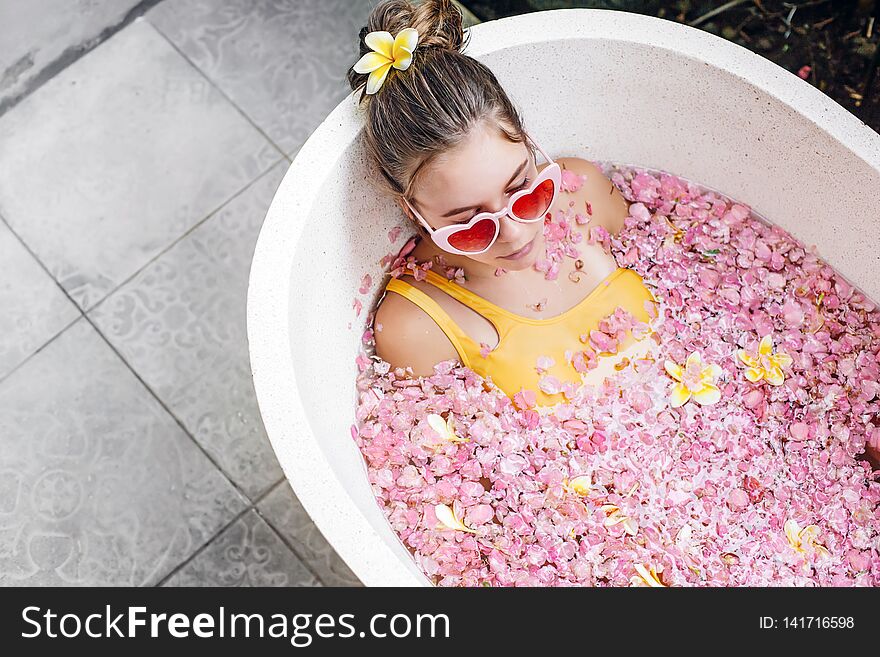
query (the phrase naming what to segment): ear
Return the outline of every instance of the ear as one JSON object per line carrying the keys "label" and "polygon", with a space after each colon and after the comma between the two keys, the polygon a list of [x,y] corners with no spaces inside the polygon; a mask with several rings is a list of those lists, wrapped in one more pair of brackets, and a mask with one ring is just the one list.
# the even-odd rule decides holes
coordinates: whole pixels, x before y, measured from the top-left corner
{"label": "ear", "polygon": [[402,199],[403,198],[399,196],[395,197],[395,201],[408,221],[418,232],[424,236],[428,236],[429,234],[421,223],[417,219],[407,205]]}
{"label": "ear", "polygon": [[394,199],[396,203],[406,218],[415,225],[420,225],[416,218],[401,197],[399,196]]}

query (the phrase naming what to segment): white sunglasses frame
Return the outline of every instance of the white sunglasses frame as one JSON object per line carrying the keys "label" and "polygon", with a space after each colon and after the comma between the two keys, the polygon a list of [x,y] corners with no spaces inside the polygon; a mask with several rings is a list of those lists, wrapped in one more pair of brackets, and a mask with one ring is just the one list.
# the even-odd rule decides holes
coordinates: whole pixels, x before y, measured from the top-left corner
{"label": "white sunglasses frame", "polygon": [[[500,234],[500,218],[506,215],[521,223],[534,223],[544,220],[546,212],[534,219],[529,220],[517,218],[511,209],[518,199],[533,193],[536,188],[547,180],[552,180],[554,184],[554,193],[550,200],[548,211],[556,199],[561,189],[561,168],[533,139],[529,139],[549,164],[536,176],[529,188],[515,192],[509,197],[506,207],[495,213],[485,212],[479,213],[466,223],[456,223],[436,229],[432,228],[407,200],[403,197],[405,203],[429,233],[433,241],[442,249],[450,253],[469,256],[482,254],[492,247]],[[477,223],[487,219],[491,220],[495,225],[495,233],[488,246],[479,251],[462,251],[451,245],[448,240],[451,235],[469,229]]]}

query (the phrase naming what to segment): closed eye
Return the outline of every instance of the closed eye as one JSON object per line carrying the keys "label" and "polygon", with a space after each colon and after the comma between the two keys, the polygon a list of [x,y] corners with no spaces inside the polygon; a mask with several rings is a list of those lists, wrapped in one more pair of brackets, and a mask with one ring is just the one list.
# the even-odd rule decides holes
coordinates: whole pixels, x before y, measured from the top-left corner
{"label": "closed eye", "polygon": [[[512,194],[527,188],[530,184],[531,180],[527,175],[523,183],[517,187],[509,191],[509,193]],[[454,222],[456,224],[461,224],[469,222],[474,217],[478,214],[484,210],[481,208],[477,208],[474,212],[465,218],[461,220]]]}

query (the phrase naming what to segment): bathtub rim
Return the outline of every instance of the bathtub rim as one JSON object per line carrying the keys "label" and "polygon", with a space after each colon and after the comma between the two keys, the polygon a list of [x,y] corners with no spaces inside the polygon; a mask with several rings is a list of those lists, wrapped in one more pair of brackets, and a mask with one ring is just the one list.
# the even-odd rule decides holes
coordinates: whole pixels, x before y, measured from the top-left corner
{"label": "bathtub rim", "polygon": [[[266,432],[284,473],[304,507],[326,539],[366,586],[432,586],[429,580],[414,568],[405,568],[397,555],[353,504],[309,428],[307,415],[300,399],[290,345],[290,287],[296,254],[306,217],[311,216],[315,198],[279,200],[286,181],[307,176],[324,181],[338,160],[339,151],[327,148],[327,144],[347,145],[358,136],[363,124],[357,101],[360,92],[352,92],[330,113],[300,148],[275,194],[258,237],[249,276],[247,302],[247,332],[254,389]],[[719,72],[740,78],[771,96],[811,122],[873,168],[880,171],[880,135],[824,93],[769,60],[719,36],[669,20],[616,10],[575,8],[546,10],[473,25],[466,53],[476,58],[512,47],[574,39],[624,42],[665,50],[706,64]],[[545,37],[552,24],[553,40]]]}

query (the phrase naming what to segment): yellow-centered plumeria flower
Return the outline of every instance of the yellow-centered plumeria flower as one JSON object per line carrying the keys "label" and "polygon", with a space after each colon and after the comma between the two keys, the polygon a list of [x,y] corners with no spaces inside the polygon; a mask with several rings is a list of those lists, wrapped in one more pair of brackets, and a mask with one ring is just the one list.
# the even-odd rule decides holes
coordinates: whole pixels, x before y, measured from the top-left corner
{"label": "yellow-centered plumeria flower", "polygon": [[618,506],[611,504],[606,504],[600,507],[607,517],[603,524],[607,527],[622,523],[627,534],[634,536],[638,531],[638,522],[633,518],[624,516]]}
{"label": "yellow-centered plumeria flower", "polygon": [[643,565],[638,563],[633,565],[639,574],[639,577],[633,576],[631,579],[631,585],[642,586],[647,585],[653,587],[667,587],[660,580],[654,567],[647,568]]}
{"label": "yellow-centered plumeria flower", "polygon": [[461,520],[457,518],[452,508],[444,504],[437,504],[434,508],[435,514],[438,520],[447,528],[473,533],[477,533],[476,530],[467,527]]}
{"label": "yellow-centered plumeria flower", "polygon": [[773,349],[772,337],[768,334],[763,337],[760,342],[757,356],[750,355],[743,348],[737,351],[739,359],[749,367],[745,372],[746,378],[753,383],[764,379],[772,385],[778,386],[783,384],[784,378],[782,368],[791,365],[793,359],[787,354],[782,352],[772,353]]}
{"label": "yellow-centered plumeria flower", "polygon": [[591,477],[588,475],[580,475],[569,480],[567,479],[563,479],[562,484],[568,490],[582,496],[587,496],[591,489]]}
{"label": "yellow-centered plumeria flower", "polygon": [[394,37],[387,31],[374,31],[366,35],[365,44],[373,51],[363,55],[353,67],[354,71],[361,74],[370,73],[366,87],[366,94],[375,94],[383,84],[392,66],[399,70],[406,70],[412,64],[412,54],[418,44],[418,32],[413,28],[405,28]]}
{"label": "yellow-centered plumeria flower", "polygon": [[450,412],[446,421],[439,414],[428,414],[427,419],[428,423],[435,432],[444,440],[456,443],[461,443],[468,442],[470,439],[459,437],[455,431],[454,415]]}
{"label": "yellow-centered plumeria flower", "polygon": [[714,404],[720,400],[721,394],[719,388],[715,385],[715,381],[722,373],[721,367],[716,364],[704,365],[699,352],[694,352],[689,355],[683,368],[671,360],[665,360],[665,369],[677,382],[673,387],[670,397],[670,403],[673,408],[680,407],[692,397],[702,405]]}
{"label": "yellow-centered plumeria flower", "polygon": [[803,553],[810,551],[815,551],[827,557],[830,553],[825,547],[816,541],[820,529],[816,524],[809,525],[801,529],[795,519],[789,519],[784,526],[784,530],[791,546],[798,552]]}

